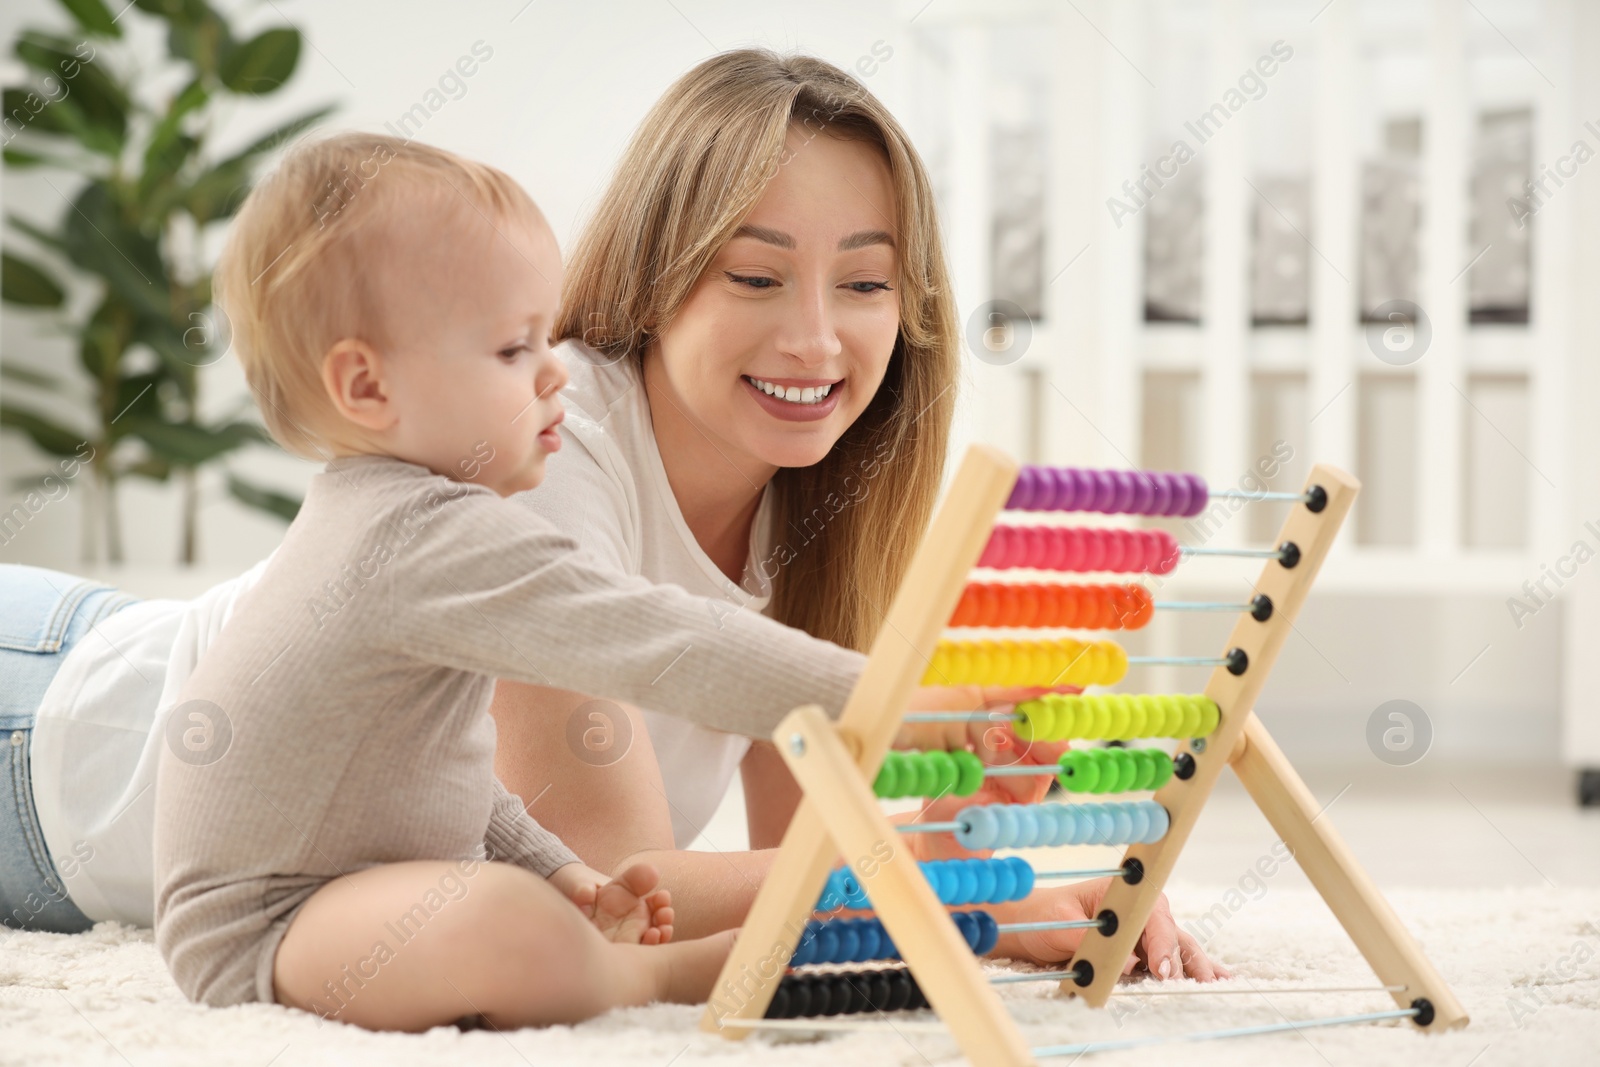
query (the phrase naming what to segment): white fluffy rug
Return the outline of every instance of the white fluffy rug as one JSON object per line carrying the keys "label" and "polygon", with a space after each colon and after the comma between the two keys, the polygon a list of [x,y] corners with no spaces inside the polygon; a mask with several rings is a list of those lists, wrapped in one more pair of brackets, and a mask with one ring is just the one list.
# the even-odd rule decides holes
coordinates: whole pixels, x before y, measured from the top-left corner
{"label": "white fluffy rug", "polygon": [[[618,1011],[579,1026],[501,1034],[440,1029],[420,1036],[372,1034],[269,1005],[213,1010],[186,1004],[164,971],[148,932],[104,924],[78,936],[0,933],[0,1063],[46,1065],[248,1064],[257,1067],[337,1063],[517,1065],[562,1063],[672,1065],[702,1062],[784,1065],[943,1064],[962,1060],[952,1040],[902,1025],[933,1020],[926,1013],[893,1017],[900,1028],[815,1038],[763,1037],[736,1044],[696,1031],[697,1009],[670,1005]],[[1088,1063],[1145,1065],[1169,1058],[1186,1066],[1251,1064],[1378,1067],[1600,1064],[1600,890],[1396,891],[1390,898],[1474,1017],[1467,1030],[1425,1037],[1404,1024],[1372,1024],[1095,1054]],[[1245,904],[1218,932],[1210,947],[1240,975],[1229,985],[1243,995],[1146,997],[1140,991],[1181,985],[1129,985],[1119,1011],[1095,1012],[1078,1003],[1047,998],[1048,985],[1002,987],[1031,1045],[1199,1031],[1385,1009],[1392,1005],[1383,994],[1257,993],[1248,990],[1377,984],[1324,907],[1308,889],[1275,885],[1262,899]],[[1188,886],[1170,894],[1181,921],[1222,900],[1224,891]]]}

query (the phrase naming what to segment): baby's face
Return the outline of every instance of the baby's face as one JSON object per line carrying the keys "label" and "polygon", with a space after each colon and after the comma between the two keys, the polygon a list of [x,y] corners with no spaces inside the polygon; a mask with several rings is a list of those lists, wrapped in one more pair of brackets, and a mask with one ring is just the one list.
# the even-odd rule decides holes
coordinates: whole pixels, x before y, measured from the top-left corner
{"label": "baby's face", "polygon": [[558,303],[562,266],[556,242],[543,218],[499,219],[484,216],[460,199],[443,210],[420,210],[386,253],[398,257],[385,265],[388,308],[382,309],[393,328],[386,374],[396,419],[385,444],[392,454],[458,480],[482,484],[503,495],[535,487],[543,480],[546,456],[561,447],[556,427],[564,415],[558,392],[568,381],[567,371],[548,343]]}

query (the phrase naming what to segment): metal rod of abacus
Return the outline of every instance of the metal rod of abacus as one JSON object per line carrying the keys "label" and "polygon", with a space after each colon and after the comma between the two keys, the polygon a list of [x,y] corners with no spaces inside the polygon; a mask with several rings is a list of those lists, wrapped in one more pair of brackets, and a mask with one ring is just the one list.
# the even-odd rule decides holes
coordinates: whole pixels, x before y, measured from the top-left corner
{"label": "metal rod of abacus", "polygon": [[1419,1014],[1417,1007],[1319,1019],[1294,1021],[1189,1034],[1167,1035],[1154,1035],[1138,1038],[1035,1047],[1030,1050],[1035,1057],[1052,1057],[1080,1056],[1089,1052],[1119,1050],[1180,1041],[1198,1041],[1257,1035],[1339,1025],[1413,1017]]}
{"label": "metal rod of abacus", "polygon": [[1017,716],[1011,712],[987,711],[971,711],[953,710],[949,711],[909,712],[903,715],[901,721],[905,723],[972,722],[993,722],[1000,723],[1016,721]]}
{"label": "metal rod of abacus", "polygon": [[1257,605],[1250,603],[1197,601],[1193,602],[1155,601],[1152,606],[1156,610],[1214,612],[1246,612],[1254,610]]}
{"label": "metal rod of abacus", "polygon": [[1124,877],[1128,875],[1128,870],[1122,867],[1110,868],[1052,871],[1036,871],[1034,875],[1035,880],[1048,879],[1064,879],[1114,877]]}
{"label": "metal rod of abacus", "polygon": [[1224,657],[1172,657],[1150,656],[1128,656],[1127,661],[1130,666],[1141,665],[1204,666],[1227,666],[1233,661]]}
{"label": "metal rod of abacus", "polygon": [[1195,556],[1224,556],[1271,559],[1282,559],[1288,554],[1282,548],[1265,549],[1223,548],[1192,546],[1179,546],[1179,554]]}
{"label": "metal rod of abacus", "polygon": [[1250,501],[1288,501],[1306,503],[1312,499],[1312,494],[1304,492],[1278,492],[1274,491],[1252,492],[1245,490],[1209,490],[1208,497],[1212,499],[1238,499]]}
{"label": "metal rod of abacus", "polygon": [[1084,920],[1067,920],[1009,923],[997,923],[997,929],[1001,934],[1071,929],[1100,929],[1105,923],[1099,918]]}
{"label": "metal rod of abacus", "polygon": [[914,823],[906,823],[896,824],[897,831],[903,834],[908,833],[953,833],[963,828],[963,823],[954,821],[946,822]]}

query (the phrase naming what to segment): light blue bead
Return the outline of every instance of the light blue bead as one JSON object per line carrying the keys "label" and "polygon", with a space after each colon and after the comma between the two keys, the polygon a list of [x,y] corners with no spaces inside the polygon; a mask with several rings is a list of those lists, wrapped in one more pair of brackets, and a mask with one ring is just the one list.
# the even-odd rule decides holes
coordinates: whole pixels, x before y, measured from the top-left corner
{"label": "light blue bead", "polygon": [[1128,842],[1143,842],[1149,832],[1149,813],[1143,803],[1129,805],[1129,813],[1131,826]]}
{"label": "light blue bead", "polygon": [[1094,834],[1091,840],[1095,843],[1107,844],[1115,842],[1115,821],[1111,812],[1103,805],[1097,805],[1094,815]]}
{"label": "light blue bead", "polygon": [[964,848],[975,851],[980,851],[994,848],[998,832],[998,821],[991,807],[985,806],[973,806],[962,810],[957,820],[963,826],[954,833],[957,842]]}
{"label": "light blue bead", "polygon": [[1130,815],[1123,804],[1119,803],[1108,806],[1108,813],[1112,819],[1113,825],[1111,842],[1117,844],[1124,844],[1133,840],[1131,835],[1132,827]]}
{"label": "light blue bead", "polygon": [[1018,817],[1019,809],[1013,805],[992,805],[992,809],[995,813],[997,821],[997,830],[995,844],[991,847],[998,848],[1011,847],[1017,839],[1019,830]]}
{"label": "light blue bead", "polygon": [[1154,843],[1161,840],[1167,833],[1170,826],[1170,816],[1166,809],[1158,803],[1150,802],[1150,833],[1143,839],[1144,843]]}

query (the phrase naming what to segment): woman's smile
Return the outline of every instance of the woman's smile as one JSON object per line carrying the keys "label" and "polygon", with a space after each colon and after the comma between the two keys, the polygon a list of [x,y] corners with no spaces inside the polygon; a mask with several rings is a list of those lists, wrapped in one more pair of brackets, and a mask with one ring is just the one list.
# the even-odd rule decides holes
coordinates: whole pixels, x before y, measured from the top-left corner
{"label": "woman's smile", "polygon": [[743,374],[740,379],[746,390],[763,410],[778,418],[789,421],[816,421],[824,418],[833,412],[845,391],[842,379],[760,378]]}

